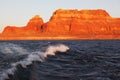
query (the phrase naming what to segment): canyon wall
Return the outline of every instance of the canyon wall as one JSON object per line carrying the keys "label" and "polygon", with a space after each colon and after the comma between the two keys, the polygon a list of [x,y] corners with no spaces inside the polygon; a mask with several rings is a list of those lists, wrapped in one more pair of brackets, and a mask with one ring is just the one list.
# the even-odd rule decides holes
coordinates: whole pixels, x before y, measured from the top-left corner
{"label": "canyon wall", "polygon": [[106,11],[101,9],[93,10],[76,10],[78,9],[71,10],[67,10],[59,9],[55,11],[49,21],[45,23],[43,22],[42,18],[41,18],[37,15],[35,16],[31,19],[30,20],[26,26],[22,27],[8,26],[6,27],[1,35],[4,36],[34,36],[38,36],[38,37],[42,35],[42,36],[46,35],[50,36],[55,35],[70,35],[68,36],[74,35],[78,35],[76,36],[83,35],[120,35],[120,18],[112,18]]}
{"label": "canyon wall", "polygon": [[89,34],[93,35],[108,34],[120,34],[120,21],[119,17],[117,20],[117,18],[113,18],[104,10],[99,10],[101,9],[95,10],[79,10],[81,11],[75,10],[64,10],[60,9],[56,11],[55,11],[49,22],[48,22],[44,25],[45,31],[45,32],[52,33],[70,34]]}

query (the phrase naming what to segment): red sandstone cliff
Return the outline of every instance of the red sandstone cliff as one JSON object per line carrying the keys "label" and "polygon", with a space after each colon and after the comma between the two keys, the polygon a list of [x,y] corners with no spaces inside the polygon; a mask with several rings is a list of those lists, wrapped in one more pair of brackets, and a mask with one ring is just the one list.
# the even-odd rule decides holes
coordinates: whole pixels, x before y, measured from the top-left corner
{"label": "red sandstone cliff", "polygon": [[97,10],[65,10],[59,9],[55,11],[52,16],[48,22],[44,23],[43,22],[42,18],[41,18],[37,15],[31,19],[25,27],[15,27],[7,26],[4,30],[2,34],[2,36],[34,36],[38,36],[38,37],[42,35],[42,36],[47,35],[47,36],[60,35],[67,35],[72,36],[74,35],[79,37],[79,35],[88,35],[92,36],[97,35],[105,35],[107,39],[108,36],[106,35],[110,35],[114,36],[119,35],[120,37],[120,18],[113,18],[104,10],[99,9]]}
{"label": "red sandstone cliff", "polygon": [[27,25],[23,27],[7,26],[6,28],[5,28],[2,34],[4,36],[19,36],[17,37],[22,36],[34,36],[42,32],[41,30],[41,26],[43,23],[42,17],[41,19],[38,15],[37,15],[35,16],[31,19],[29,21]]}
{"label": "red sandstone cliff", "polygon": [[82,11],[74,10],[64,10],[60,9],[56,11],[55,11],[49,22],[48,21],[45,25],[44,23],[45,32],[52,33],[70,34],[88,34],[92,35],[103,34],[120,34],[120,19],[116,19],[111,17],[110,16],[105,10],[80,10]]}

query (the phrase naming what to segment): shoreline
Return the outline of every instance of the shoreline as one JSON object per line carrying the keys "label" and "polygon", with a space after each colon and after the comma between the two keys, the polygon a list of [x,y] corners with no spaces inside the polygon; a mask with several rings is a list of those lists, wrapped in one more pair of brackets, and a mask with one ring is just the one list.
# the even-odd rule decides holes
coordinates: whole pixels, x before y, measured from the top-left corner
{"label": "shoreline", "polygon": [[22,37],[24,36],[20,37],[19,36],[17,37],[8,36],[10,37],[3,36],[0,36],[0,40],[120,40],[120,35],[96,35],[92,36],[84,35],[81,35],[77,36],[26,36]]}

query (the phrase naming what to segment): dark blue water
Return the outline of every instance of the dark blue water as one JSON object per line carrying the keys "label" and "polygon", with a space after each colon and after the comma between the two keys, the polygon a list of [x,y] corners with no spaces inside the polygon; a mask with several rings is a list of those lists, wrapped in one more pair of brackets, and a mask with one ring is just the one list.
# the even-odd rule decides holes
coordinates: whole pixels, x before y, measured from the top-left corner
{"label": "dark blue water", "polygon": [[[96,40],[92,41],[86,40],[82,41],[78,40],[80,41],[0,41],[0,80],[120,80],[120,41],[118,40]],[[69,50],[63,52],[58,50],[54,51],[55,55],[50,55],[46,57],[44,55],[47,49],[51,46],[53,47],[49,49],[54,49],[59,45],[57,44],[61,44],[66,46],[69,47]],[[31,56],[29,61],[28,59],[28,56],[31,54],[32,54],[32,58]],[[39,58],[39,59],[36,58],[40,57]],[[34,59],[33,57],[34,55]],[[30,62],[31,60],[31,64]]]}

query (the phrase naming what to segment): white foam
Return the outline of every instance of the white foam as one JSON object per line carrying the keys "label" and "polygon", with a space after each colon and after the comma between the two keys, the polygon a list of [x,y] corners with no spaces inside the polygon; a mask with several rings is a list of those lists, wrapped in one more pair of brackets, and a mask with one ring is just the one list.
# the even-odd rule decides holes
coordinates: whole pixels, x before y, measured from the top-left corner
{"label": "white foam", "polygon": [[13,75],[16,69],[16,67],[13,67],[7,70],[8,75],[9,74]]}
{"label": "white foam", "polygon": [[56,53],[57,51],[60,52],[65,52],[70,48],[68,46],[61,44],[60,44],[53,46],[49,46],[44,54],[44,57],[47,57],[47,55],[55,55],[55,51]]}
{"label": "white foam", "polygon": [[9,74],[13,75],[14,73],[17,69],[16,70],[17,65],[21,65],[24,69],[25,68],[29,65],[31,65],[33,61],[37,61],[41,62],[45,60],[44,59],[48,56],[46,55],[55,55],[55,52],[65,52],[70,48],[67,46],[62,44],[58,44],[58,45],[49,46],[45,52],[36,51],[36,52],[29,53],[27,57],[21,61],[11,64],[12,66],[13,67],[5,71],[4,72],[2,75],[2,79],[0,80],[8,79],[8,74]]}

